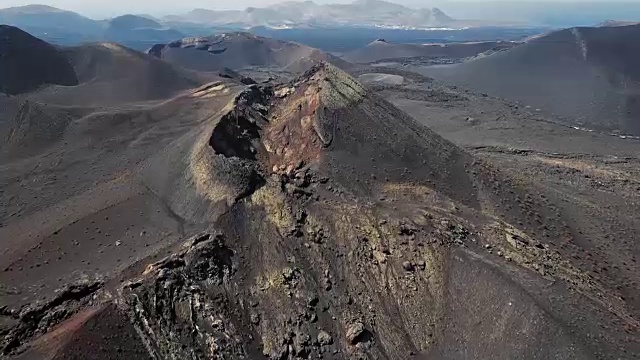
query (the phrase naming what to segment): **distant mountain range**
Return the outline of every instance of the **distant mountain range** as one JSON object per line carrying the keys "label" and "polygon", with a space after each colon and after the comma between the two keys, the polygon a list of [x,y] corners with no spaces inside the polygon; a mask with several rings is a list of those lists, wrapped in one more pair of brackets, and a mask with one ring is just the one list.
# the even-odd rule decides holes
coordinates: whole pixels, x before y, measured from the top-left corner
{"label": "distant mountain range", "polygon": [[353,26],[399,28],[417,29],[439,27],[446,27],[455,25],[456,21],[436,8],[428,9],[414,9],[381,0],[357,0],[350,4],[326,4],[320,5],[310,1],[298,2],[290,1],[263,8],[255,8],[251,7],[240,11],[218,11],[203,9],[196,9],[184,15],[167,16],[163,19],[169,22],[185,22],[203,24],[213,26],[231,26],[248,27],[263,26],[288,28],[293,27],[320,26]]}
{"label": "distant mountain range", "polygon": [[106,20],[94,20],[73,12],[42,5],[30,5],[19,7],[0,9],[0,23],[18,27],[45,40],[61,44],[74,44],[86,41],[117,41],[134,47],[137,42],[152,43],[169,41],[189,36],[209,35],[216,30],[245,30],[256,27],[262,27],[279,29],[286,28],[351,27],[401,29],[423,29],[449,27],[462,27],[466,25],[451,18],[438,9],[414,9],[381,0],[357,0],[350,4],[320,5],[310,1],[300,2],[287,2],[263,8],[251,8],[235,11],[218,11],[203,9],[196,9],[186,14],[167,16],[161,19],[137,15],[125,15]]}
{"label": "distant mountain range", "polygon": [[134,42],[144,41],[152,43],[172,40],[185,36],[180,31],[172,29],[161,23],[145,17],[134,15],[125,15],[106,20],[94,20],[73,12],[42,5],[28,5],[28,6],[0,9],[0,23],[18,27],[42,39],[59,44],[75,44],[88,41],[115,41],[130,45]]}

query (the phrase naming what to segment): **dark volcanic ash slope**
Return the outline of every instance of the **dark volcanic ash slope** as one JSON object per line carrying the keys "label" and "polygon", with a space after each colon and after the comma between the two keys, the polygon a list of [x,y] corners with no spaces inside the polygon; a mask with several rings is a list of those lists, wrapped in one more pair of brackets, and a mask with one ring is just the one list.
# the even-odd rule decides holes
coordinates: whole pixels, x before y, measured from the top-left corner
{"label": "dark volcanic ash slope", "polygon": [[425,67],[420,71],[441,80],[514,100],[520,100],[533,107],[564,117],[569,124],[583,123],[590,127],[605,129],[617,129],[634,134],[640,134],[640,124],[637,120],[640,115],[640,71],[636,65],[640,60],[640,46],[636,40],[640,34],[640,24],[631,26],[566,29],[537,38],[508,51],[461,64],[442,67]]}
{"label": "dark volcanic ash slope", "polygon": [[[13,65],[21,67],[11,77],[21,76],[20,85],[29,84],[29,79],[56,64],[54,59],[46,64],[39,64],[32,73],[24,73],[31,62],[46,61],[47,50],[51,50],[66,65],[55,74],[62,75],[69,70],[74,82],[65,85],[47,84],[17,96],[1,96],[0,101],[0,158],[26,157],[37,154],[55,144],[64,137],[67,127],[74,122],[89,118],[95,118],[97,113],[114,118],[135,116],[177,95],[208,83],[223,80],[230,82],[251,82],[251,80],[227,69],[214,73],[200,73],[176,67],[153,57],[113,43],[99,43],[83,45],[78,47],[55,49],[51,46],[38,40],[38,44],[43,43],[42,48],[35,47],[29,50],[42,50],[25,61],[23,53],[13,51],[5,53],[0,60],[10,65],[1,70],[12,69]],[[131,109],[137,109],[137,114],[131,114]]]}
{"label": "dark volcanic ash slope", "polygon": [[174,66],[149,55],[144,54],[115,43],[96,43],[67,48],[64,51],[72,65],[79,83],[77,86],[63,87],[56,86],[47,88],[29,95],[33,99],[41,102],[65,105],[80,105],[84,106],[103,105],[114,105],[127,102],[158,100],[166,99],[182,91],[200,86],[209,81],[215,80],[216,74],[200,74]]}
{"label": "dark volcanic ash slope", "polygon": [[187,38],[164,45],[156,45],[148,52],[166,61],[186,68],[201,71],[215,71],[225,67],[236,70],[251,67],[274,67],[295,73],[307,70],[314,64],[320,61],[328,61],[340,67],[344,68],[350,65],[345,61],[316,49],[304,45],[261,37],[246,33],[227,33],[208,37],[194,38]]}
{"label": "dark volcanic ash slope", "polygon": [[0,146],[0,154],[7,153],[24,155],[36,154],[59,139],[67,125],[72,121],[82,115],[83,111],[42,104],[16,97],[3,97],[0,100],[0,138],[2,142]]}
{"label": "dark volcanic ash slope", "polygon": [[5,25],[0,25],[0,93],[17,94],[27,92],[48,84],[75,85],[78,81],[72,67],[64,54],[53,46],[17,28]]}
{"label": "dark volcanic ash slope", "polygon": [[[568,250],[554,245],[555,240],[571,241],[571,228],[549,212],[545,200],[526,192],[527,183],[514,181],[431,132],[333,66],[321,64],[288,85],[248,85],[211,84],[156,108],[154,116],[201,106],[203,119],[185,128],[170,136],[172,120],[121,122],[112,132],[121,139],[112,157],[133,176],[134,182],[125,174],[96,194],[118,193],[123,203],[57,228],[30,251],[7,265],[4,288],[17,292],[5,310],[4,352],[30,358],[75,359],[92,352],[99,358],[140,358],[145,351],[152,358],[307,359],[323,356],[337,359],[472,358],[495,359],[594,359],[612,356],[616,359],[636,350],[638,324],[618,292],[569,262]],[[57,293],[53,300],[16,309],[16,304],[41,287],[30,283],[27,275],[48,274],[61,262],[37,260],[40,267],[27,267],[69,236],[74,228],[78,251],[96,241],[107,254],[141,249],[143,243],[168,245],[154,257],[144,257],[120,276],[95,280],[89,267],[83,267],[87,280]],[[77,132],[108,140],[103,132],[114,124],[91,121]],[[126,165],[127,147],[143,156],[138,166]],[[120,186],[138,184],[137,192],[122,193]],[[161,203],[163,208],[141,207],[145,195],[150,204]],[[174,242],[158,241],[164,231],[173,235]],[[166,214],[181,226],[172,232]],[[113,236],[94,235],[96,226]],[[99,268],[112,257],[102,254]],[[175,242],[176,231],[184,235],[183,242]],[[140,225],[155,229],[142,235]],[[118,213],[134,205],[135,210],[123,215]],[[96,140],[93,146],[110,147]],[[164,137],[158,130],[167,125]]]}
{"label": "dark volcanic ash slope", "polygon": [[464,43],[438,44],[410,44],[390,43],[382,39],[379,39],[362,48],[354,50],[343,55],[342,58],[353,63],[373,63],[385,60],[393,59],[412,58],[441,58],[453,60],[461,60],[467,58],[476,56],[482,53],[506,50],[516,45],[514,42],[503,42],[499,41]]}

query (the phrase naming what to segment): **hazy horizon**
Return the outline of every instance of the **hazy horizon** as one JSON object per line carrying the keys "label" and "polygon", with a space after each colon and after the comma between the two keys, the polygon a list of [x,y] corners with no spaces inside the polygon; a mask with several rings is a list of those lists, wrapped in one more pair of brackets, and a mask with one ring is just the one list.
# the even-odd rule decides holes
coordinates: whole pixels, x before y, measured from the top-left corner
{"label": "hazy horizon", "polygon": [[[208,0],[187,0],[179,2],[172,0],[112,0],[107,2],[88,0],[37,0],[33,1],[15,0],[0,0],[0,9],[4,8],[31,5],[45,5],[76,12],[83,15],[94,18],[105,18],[129,13],[136,14],[147,14],[157,16],[182,13],[198,8],[217,10],[242,10],[248,7],[262,7],[284,2],[283,0],[238,0],[230,1],[226,0],[215,2]],[[460,12],[464,12],[465,4],[471,4],[474,8],[486,3],[489,6],[528,6],[542,2],[549,4],[557,4],[563,6],[569,6],[574,5],[582,7],[588,4],[596,5],[625,4],[640,4],[640,0],[613,1],[573,0],[545,0],[541,1],[521,0],[438,0],[431,1],[410,0],[391,0],[390,2],[416,8],[424,8],[437,7],[453,13],[458,16]],[[352,3],[352,0],[313,0],[319,4]]]}

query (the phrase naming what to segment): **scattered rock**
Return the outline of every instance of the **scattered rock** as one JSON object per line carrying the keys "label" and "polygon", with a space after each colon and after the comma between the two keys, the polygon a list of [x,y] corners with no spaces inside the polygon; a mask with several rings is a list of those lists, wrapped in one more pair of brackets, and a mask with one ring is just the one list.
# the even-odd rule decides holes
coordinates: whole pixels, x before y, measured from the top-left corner
{"label": "scattered rock", "polygon": [[321,346],[330,345],[333,343],[333,339],[330,334],[323,330],[322,330],[318,333],[317,340],[318,342]]}
{"label": "scattered rock", "polygon": [[354,345],[358,343],[360,338],[365,332],[366,331],[365,326],[362,322],[358,321],[349,325],[346,332],[346,337],[349,343]]}
{"label": "scattered rock", "polygon": [[293,349],[296,356],[300,357],[305,358],[309,355],[309,351],[308,346],[311,340],[310,336],[306,334],[300,333],[295,336],[293,343]]}
{"label": "scattered rock", "polygon": [[412,263],[408,261],[404,261],[402,264],[404,270],[410,272],[414,271],[415,267],[414,267],[413,263]]}
{"label": "scattered rock", "polygon": [[300,273],[300,270],[296,268],[285,268],[282,273],[283,278],[284,282],[284,285],[290,288],[295,288],[298,282],[298,278]]}
{"label": "scattered rock", "polygon": [[332,283],[330,279],[329,278],[325,278],[325,289],[326,291],[330,291],[332,288]]}
{"label": "scattered rock", "polygon": [[274,95],[279,98],[283,98],[289,95],[295,91],[295,88],[293,87],[284,87],[280,89],[279,89],[274,92]]}
{"label": "scattered rock", "polygon": [[403,235],[408,236],[414,235],[417,231],[417,229],[412,225],[406,221],[402,221],[400,224],[399,231],[399,235]]}
{"label": "scattered rock", "polygon": [[304,234],[300,228],[299,226],[294,226],[290,228],[288,234],[290,236],[298,237],[302,237]]}
{"label": "scattered rock", "polygon": [[311,313],[310,318],[309,316],[309,321],[312,323],[314,323],[318,321],[318,317],[316,313]]}
{"label": "scattered rock", "polygon": [[456,226],[449,224],[448,227],[447,232],[449,236],[453,241],[454,243],[459,244],[459,245],[464,243],[464,242],[470,234],[468,230],[463,226],[459,224],[455,225]]}
{"label": "scattered rock", "polygon": [[318,303],[319,302],[319,298],[316,296],[312,296],[308,301],[308,305],[310,308],[314,308]]}

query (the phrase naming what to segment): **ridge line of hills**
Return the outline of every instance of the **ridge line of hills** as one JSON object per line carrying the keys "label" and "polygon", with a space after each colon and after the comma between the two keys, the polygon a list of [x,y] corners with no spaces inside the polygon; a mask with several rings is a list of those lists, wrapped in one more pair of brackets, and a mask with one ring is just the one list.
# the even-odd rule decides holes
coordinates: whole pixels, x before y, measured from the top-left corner
{"label": "ridge line of hills", "polygon": [[[339,25],[366,26],[414,27],[423,28],[444,26],[455,24],[454,20],[436,8],[430,9],[413,9],[397,4],[381,0],[357,0],[350,4],[316,4],[311,1],[290,1],[261,8],[251,7],[244,10],[233,10],[221,11],[199,8],[182,15],[168,15],[162,18],[156,18],[146,15],[125,15],[114,18],[128,26],[134,22],[147,27],[156,28],[161,23],[169,24],[183,22],[216,26],[225,26],[232,25],[248,27],[261,26],[292,26],[310,24],[321,26]],[[64,17],[68,20],[87,23],[94,22],[94,27],[104,26],[110,20],[94,20],[73,12],[44,5],[28,5],[24,6],[0,9],[0,19],[5,21],[13,16],[18,20],[20,16],[24,16],[24,21],[35,20],[35,16],[40,16],[48,14],[60,20]],[[355,17],[366,15],[359,20]]]}

